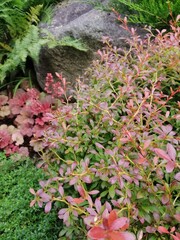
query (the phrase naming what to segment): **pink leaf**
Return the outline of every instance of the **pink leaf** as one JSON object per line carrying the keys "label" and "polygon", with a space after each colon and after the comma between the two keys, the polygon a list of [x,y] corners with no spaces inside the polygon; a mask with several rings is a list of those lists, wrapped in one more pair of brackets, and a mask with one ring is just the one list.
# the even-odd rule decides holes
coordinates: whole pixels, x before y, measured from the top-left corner
{"label": "pink leaf", "polygon": [[134,234],[129,232],[117,232],[115,231],[108,234],[109,235],[111,240],[136,240],[136,238]]}
{"label": "pink leaf", "polygon": [[161,127],[164,133],[168,134],[169,133],[172,131],[172,126],[170,125],[165,125],[167,126],[163,126]]}
{"label": "pink leaf", "polygon": [[99,143],[95,143],[96,147],[101,148],[99,149],[104,149],[104,146]]}
{"label": "pink leaf", "polygon": [[149,147],[150,143],[151,145],[152,140],[148,139],[150,140],[146,140],[144,143],[144,147],[143,148],[144,150]]}
{"label": "pink leaf", "polygon": [[176,153],[176,151],[172,144],[168,143],[167,146],[167,150],[168,154],[173,161],[175,161]]}
{"label": "pink leaf", "polygon": [[41,197],[43,202],[50,202],[48,201],[52,198],[46,193],[43,192],[38,195]]}
{"label": "pink leaf", "polygon": [[161,226],[160,227],[159,225],[158,230],[162,235],[162,233],[166,233],[169,234],[169,232],[165,227]]}
{"label": "pink leaf", "polygon": [[31,194],[36,195],[36,194],[33,188],[30,188],[29,190]]}
{"label": "pink leaf", "polygon": [[124,240],[136,240],[136,238],[134,234],[129,232],[123,232],[121,233],[124,238]]}
{"label": "pink leaf", "polygon": [[35,199],[30,202],[30,207],[33,207],[35,205],[36,201]]}
{"label": "pink leaf", "polygon": [[45,205],[45,213],[51,212],[50,211],[52,207],[52,202],[51,201],[49,202]]}
{"label": "pink leaf", "polygon": [[175,214],[174,217],[179,223],[180,221],[180,214]]}
{"label": "pink leaf", "polygon": [[69,210],[66,208],[61,209],[58,213],[58,215],[63,215]]}
{"label": "pink leaf", "polygon": [[73,185],[78,181],[78,177],[76,176],[74,177],[70,180],[69,185]]}
{"label": "pink leaf", "polygon": [[171,159],[167,153],[163,150],[158,148],[155,148],[154,150],[155,152],[159,157],[164,159],[168,161],[171,161]]}
{"label": "pink leaf", "polygon": [[163,195],[161,200],[163,204],[167,204],[169,201],[169,195],[165,194]]}
{"label": "pink leaf", "polygon": [[107,237],[106,236],[106,234],[105,230],[100,227],[94,227],[88,231],[88,237],[89,237],[93,239],[99,239]]}
{"label": "pink leaf", "polygon": [[62,197],[64,194],[64,190],[62,186],[60,185],[58,189],[59,192]]}
{"label": "pink leaf", "polygon": [[97,190],[93,190],[88,193],[91,195],[98,194],[100,192]]}
{"label": "pink leaf", "polygon": [[177,172],[179,173],[175,174],[174,178],[178,181],[180,181],[180,172]]}
{"label": "pink leaf", "polygon": [[143,236],[143,230],[140,230],[137,234],[137,240],[142,240]]}
{"label": "pink leaf", "polygon": [[171,235],[173,239],[174,240],[180,240],[180,238],[179,237],[172,234]]}
{"label": "pink leaf", "polygon": [[92,181],[91,177],[89,176],[83,176],[82,179],[85,183],[91,183]]}
{"label": "pink leaf", "polygon": [[90,196],[89,194],[86,199],[87,199],[88,202],[91,207],[93,206],[93,202],[91,197]]}
{"label": "pink leaf", "polygon": [[[124,217],[120,217],[122,218],[119,218],[113,221],[113,222],[110,227],[110,230],[117,230],[121,229],[125,227],[127,229],[129,225],[129,221],[128,218]],[[123,230],[125,230],[124,228]]]}
{"label": "pink leaf", "polygon": [[95,202],[95,206],[98,213],[100,213],[102,205],[101,206],[101,202],[99,198],[96,198]]}
{"label": "pink leaf", "polygon": [[166,169],[167,173],[171,173],[174,169],[176,165],[174,161],[170,160],[172,161],[169,161],[166,165]]}

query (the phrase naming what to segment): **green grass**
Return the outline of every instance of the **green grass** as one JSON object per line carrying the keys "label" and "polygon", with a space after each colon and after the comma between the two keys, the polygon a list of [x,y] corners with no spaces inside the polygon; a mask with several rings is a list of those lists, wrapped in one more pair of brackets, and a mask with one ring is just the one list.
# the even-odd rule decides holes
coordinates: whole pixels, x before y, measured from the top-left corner
{"label": "green grass", "polygon": [[40,179],[43,179],[44,175],[42,171],[37,169],[33,164],[32,160],[28,159],[22,160],[15,162],[13,160],[6,158],[4,154],[0,151],[0,239],[3,240],[58,240],[58,236],[60,229],[61,222],[57,217],[57,212],[51,210],[51,214],[45,214],[42,210],[37,207],[30,208],[29,204],[33,197],[29,192],[29,187],[36,187]]}

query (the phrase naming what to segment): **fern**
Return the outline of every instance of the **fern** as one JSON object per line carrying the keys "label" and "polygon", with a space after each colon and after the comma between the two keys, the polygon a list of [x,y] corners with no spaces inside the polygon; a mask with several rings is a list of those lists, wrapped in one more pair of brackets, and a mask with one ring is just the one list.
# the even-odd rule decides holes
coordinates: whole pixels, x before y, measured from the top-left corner
{"label": "fern", "polygon": [[12,72],[18,67],[22,66],[26,66],[22,63],[25,63],[28,56],[38,63],[40,50],[41,50],[42,46],[47,45],[48,45],[49,48],[53,48],[58,45],[64,46],[68,46],[72,47],[81,51],[87,51],[88,49],[85,44],[80,41],[81,40],[70,38],[72,37],[65,37],[60,40],[61,41],[56,41],[51,35],[41,38],[40,35],[39,29],[37,26],[31,25],[28,30],[24,37],[21,39],[17,39],[14,46],[8,54],[7,52],[7,60],[2,64],[0,64],[0,83],[2,84],[6,76]]}
{"label": "fern", "polygon": [[39,22],[40,21],[39,18],[41,12],[43,7],[43,5],[38,5],[34,7],[30,7],[30,8],[29,12],[26,13],[26,17],[28,21],[30,24],[34,24],[35,22],[36,26]]}
{"label": "fern", "polygon": [[2,84],[4,80],[8,73],[9,73],[13,71],[19,66],[23,63],[25,63],[28,56],[30,56],[34,61],[38,62],[38,58],[40,50],[42,46],[43,45],[48,43],[48,39],[41,39],[39,36],[39,30],[36,26],[32,25],[31,25],[28,30],[25,36],[21,39],[17,39],[14,46],[13,50],[7,55],[8,57],[4,64],[0,64],[0,81]]}
{"label": "fern", "polygon": [[[0,83],[3,83],[4,80],[9,73],[25,63],[27,56],[31,57],[34,61],[38,61],[38,55],[42,45],[48,42],[50,40],[40,39],[38,29],[32,25],[36,25],[39,23],[41,16],[46,16],[47,20],[47,14],[50,14],[51,8],[47,6],[49,2],[56,2],[51,0],[23,0],[1,0],[0,3],[0,64]],[[47,4],[45,8],[44,7],[43,2]],[[37,3],[43,3],[41,4],[37,4]]]}

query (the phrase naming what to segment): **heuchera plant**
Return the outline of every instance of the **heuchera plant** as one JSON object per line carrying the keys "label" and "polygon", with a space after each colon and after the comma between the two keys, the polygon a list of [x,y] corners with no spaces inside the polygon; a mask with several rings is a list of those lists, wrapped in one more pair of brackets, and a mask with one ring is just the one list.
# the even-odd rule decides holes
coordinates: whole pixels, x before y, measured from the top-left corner
{"label": "heuchera plant", "polygon": [[[37,90],[33,88],[25,90],[21,89],[18,90],[13,98],[9,99],[7,96],[3,95],[0,96],[0,120],[2,123],[0,127],[0,149],[4,150],[7,155],[14,153],[18,153],[25,156],[29,156],[29,151],[33,151],[38,152],[45,148],[42,143],[41,137],[43,137],[43,133],[48,127],[49,123],[49,119],[51,119],[51,114],[55,109],[59,99],[60,100],[64,94],[66,86],[64,80],[60,74],[56,73],[56,74],[60,81],[55,84],[51,74],[49,72],[46,79],[46,90],[48,94],[41,93]],[[50,83],[53,88],[53,90],[49,90]]]}
{"label": "heuchera plant", "polygon": [[[95,61],[84,77],[92,80],[88,86],[80,82],[78,87],[76,100],[74,104],[61,105],[56,112],[52,114],[43,142],[44,146],[50,146],[49,150],[44,152],[39,167],[43,167],[49,178],[45,181],[40,181],[40,190],[29,189],[34,196],[31,207],[37,202],[40,207],[45,207],[45,213],[50,212],[52,207],[58,208],[58,216],[64,223],[60,233],[60,239],[81,239],[124,240],[136,239],[141,240],[179,239],[180,208],[179,203],[180,192],[179,149],[178,121],[180,117],[178,109],[179,103],[175,100],[180,92],[178,85],[180,64],[180,50],[179,46],[180,36],[180,28],[174,25],[170,33],[158,31],[157,36],[149,34],[146,39],[139,39],[134,29],[129,29],[125,23],[124,27],[132,33],[132,37],[129,41],[130,48],[126,50],[113,47],[109,39],[104,38],[105,48],[98,51],[100,59]],[[53,126],[57,126],[56,131]]]}

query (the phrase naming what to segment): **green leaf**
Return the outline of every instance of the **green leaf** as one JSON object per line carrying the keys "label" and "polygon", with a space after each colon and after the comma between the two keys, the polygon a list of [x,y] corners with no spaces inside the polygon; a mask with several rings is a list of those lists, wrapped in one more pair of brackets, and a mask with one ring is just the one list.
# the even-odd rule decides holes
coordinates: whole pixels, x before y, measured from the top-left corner
{"label": "green leaf", "polygon": [[115,194],[115,190],[116,186],[114,185],[112,185],[109,189],[109,194],[112,199],[114,198]]}
{"label": "green leaf", "polygon": [[108,193],[110,191],[107,190],[105,191],[103,191],[100,195],[100,197],[105,197]]}

